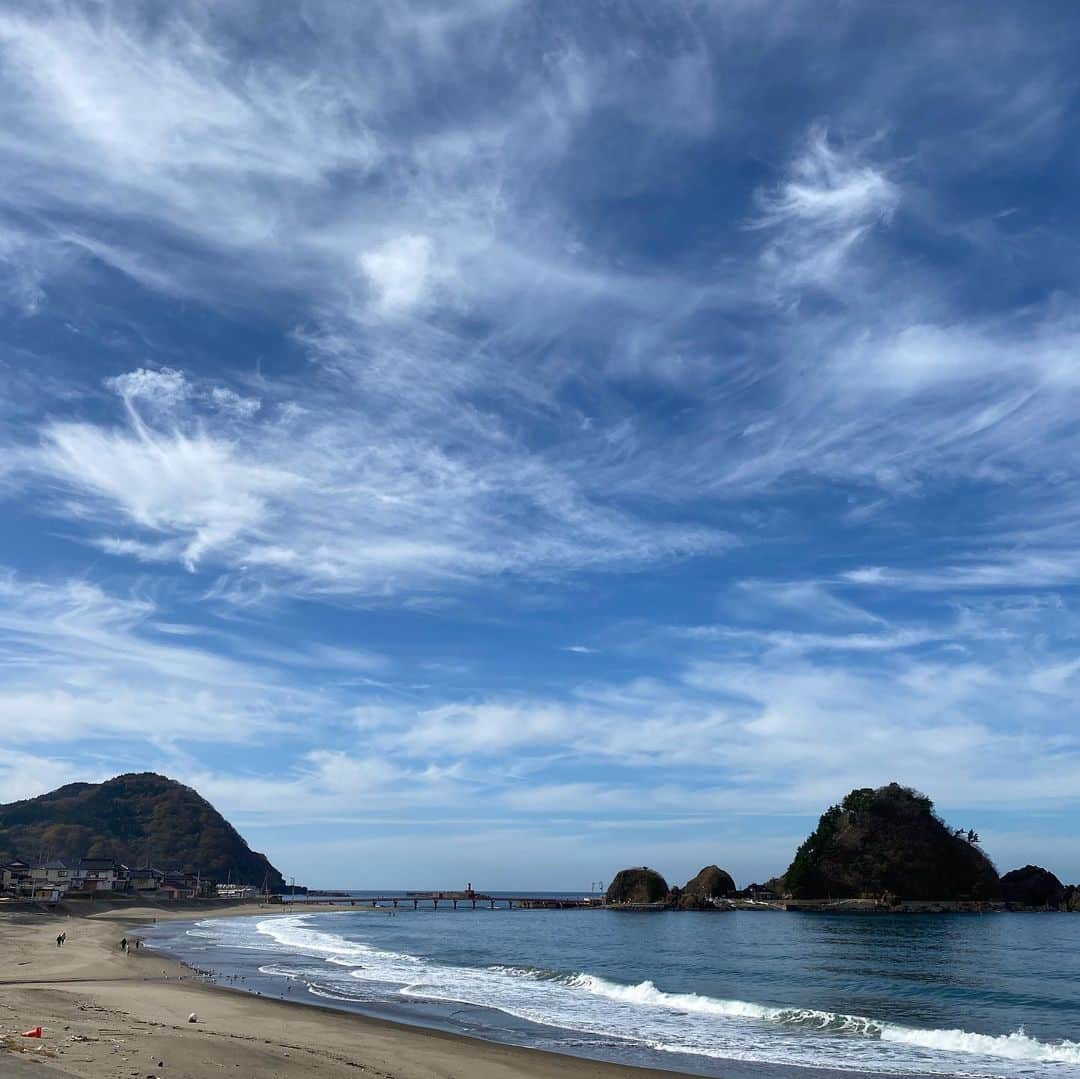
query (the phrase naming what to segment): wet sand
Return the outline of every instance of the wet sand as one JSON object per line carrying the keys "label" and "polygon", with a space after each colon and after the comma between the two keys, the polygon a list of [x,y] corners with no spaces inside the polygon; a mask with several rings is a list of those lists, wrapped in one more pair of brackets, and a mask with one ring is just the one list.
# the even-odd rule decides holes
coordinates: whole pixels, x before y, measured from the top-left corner
{"label": "wet sand", "polygon": [[[289,913],[286,908],[253,904],[197,912],[153,908],[104,911],[91,917],[0,914],[0,1076],[56,1075],[121,1079],[203,1079],[208,1076],[233,1076],[237,1079],[293,1079],[367,1075],[388,1079],[614,1079],[672,1079],[673,1073],[589,1061],[527,1049],[493,1044],[455,1035],[230,991],[199,982],[182,966],[146,950],[122,954],[119,939],[138,935],[138,925],[154,920]],[[21,1031],[41,1025],[41,1040],[19,1037]],[[66,929],[67,945],[57,949],[54,938]],[[199,1020],[186,1022],[192,1012]]]}

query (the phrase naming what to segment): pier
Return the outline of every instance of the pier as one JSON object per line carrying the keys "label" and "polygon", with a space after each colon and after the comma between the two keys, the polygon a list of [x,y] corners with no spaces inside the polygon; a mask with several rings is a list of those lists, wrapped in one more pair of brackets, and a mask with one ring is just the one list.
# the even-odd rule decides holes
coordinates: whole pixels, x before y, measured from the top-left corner
{"label": "pier", "polygon": [[396,895],[372,896],[351,896],[337,892],[313,894],[303,897],[290,897],[288,905],[300,907],[310,903],[321,903],[329,900],[336,905],[391,909],[449,909],[456,910],[461,906],[467,909],[600,909],[605,905],[603,895],[575,897],[541,896],[512,896],[462,892],[408,892]]}

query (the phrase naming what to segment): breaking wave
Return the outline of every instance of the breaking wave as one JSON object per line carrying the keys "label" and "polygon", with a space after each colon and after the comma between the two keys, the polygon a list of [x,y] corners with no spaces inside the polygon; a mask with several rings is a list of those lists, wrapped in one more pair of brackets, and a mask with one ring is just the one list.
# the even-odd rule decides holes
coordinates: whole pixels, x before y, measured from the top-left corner
{"label": "breaking wave", "polygon": [[987,1035],[956,1029],[923,1029],[904,1026],[860,1016],[803,1008],[778,1008],[737,1000],[723,1000],[695,994],[666,993],[649,981],[633,985],[624,985],[586,974],[571,978],[569,985],[599,997],[649,1008],[659,1008],[683,1013],[755,1020],[820,1031],[863,1036],[894,1044],[950,1053],[962,1053],[1010,1060],[1080,1065],[1080,1042],[1066,1041],[1055,1043],[1042,1042],[1019,1031],[1003,1035]]}

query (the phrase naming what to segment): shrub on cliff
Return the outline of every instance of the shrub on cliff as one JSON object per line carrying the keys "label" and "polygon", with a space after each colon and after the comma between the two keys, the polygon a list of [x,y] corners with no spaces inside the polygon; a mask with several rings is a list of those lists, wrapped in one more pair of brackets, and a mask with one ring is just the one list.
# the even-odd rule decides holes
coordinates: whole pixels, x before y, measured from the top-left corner
{"label": "shrub on cliff", "polygon": [[903,900],[999,900],[1002,891],[996,870],[984,853],[968,837],[947,827],[935,813],[930,799],[894,782],[880,789],[858,788],[823,814],[815,831],[801,844],[784,878],[787,891],[795,898],[880,898],[888,893]]}

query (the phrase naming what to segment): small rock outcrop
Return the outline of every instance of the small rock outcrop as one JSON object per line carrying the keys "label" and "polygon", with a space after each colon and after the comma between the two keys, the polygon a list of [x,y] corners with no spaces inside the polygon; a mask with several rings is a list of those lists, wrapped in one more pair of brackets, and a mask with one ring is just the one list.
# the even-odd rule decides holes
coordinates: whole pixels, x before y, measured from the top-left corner
{"label": "small rock outcrop", "polygon": [[647,867],[624,869],[617,873],[606,891],[606,902],[610,904],[654,904],[666,902],[669,890],[666,880],[656,871]]}
{"label": "small rock outcrop", "polygon": [[731,875],[714,864],[700,870],[678,893],[678,906],[682,909],[698,909],[712,905],[711,900],[725,897],[736,891],[735,883]]}
{"label": "small rock outcrop", "polygon": [[1030,865],[1008,872],[1001,879],[1003,897],[1008,903],[1024,907],[1059,908],[1066,898],[1066,889],[1060,880],[1051,872],[1041,867]]}
{"label": "small rock outcrop", "polygon": [[1001,899],[1001,885],[995,867],[978,846],[975,832],[950,829],[935,813],[930,799],[894,782],[885,787],[856,789],[822,815],[817,828],[798,850],[785,876],[786,890],[797,899],[883,899],[900,900],[989,901]]}

